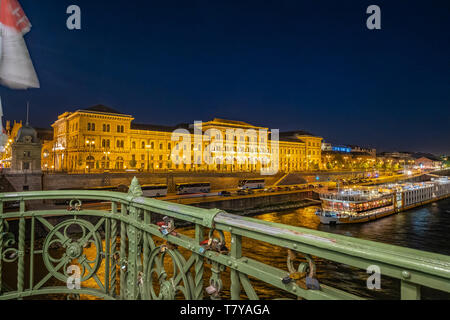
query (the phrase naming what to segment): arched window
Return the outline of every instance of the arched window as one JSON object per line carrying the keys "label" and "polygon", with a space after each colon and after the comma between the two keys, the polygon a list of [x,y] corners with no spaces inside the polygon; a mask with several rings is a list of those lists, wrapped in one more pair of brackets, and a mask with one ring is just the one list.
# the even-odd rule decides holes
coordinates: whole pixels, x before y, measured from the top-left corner
{"label": "arched window", "polygon": [[132,143],[132,149],[136,149],[136,143],[134,140]]}
{"label": "arched window", "polygon": [[86,159],[86,165],[88,168],[89,169],[93,169],[94,167],[95,158],[92,156],[88,156]]}
{"label": "arched window", "polygon": [[118,157],[116,160],[115,167],[117,169],[124,169],[124,161],[122,157]]}
{"label": "arched window", "polygon": [[145,149],[145,141],[142,141],[141,146],[142,149]]}
{"label": "arched window", "polygon": [[104,169],[109,169],[110,165],[110,160],[108,156],[103,156],[101,160],[101,168]]}

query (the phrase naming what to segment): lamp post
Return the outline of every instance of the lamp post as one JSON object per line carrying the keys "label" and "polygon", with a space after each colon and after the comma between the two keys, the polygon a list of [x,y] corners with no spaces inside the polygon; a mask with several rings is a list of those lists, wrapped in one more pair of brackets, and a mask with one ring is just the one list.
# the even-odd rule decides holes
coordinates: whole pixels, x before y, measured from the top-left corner
{"label": "lamp post", "polygon": [[[105,165],[103,169],[109,169],[109,157],[110,153],[109,151],[105,151],[103,152],[105,156],[104,155],[105,159]],[[107,168],[105,167],[108,166]]]}
{"label": "lamp post", "polygon": [[[86,142],[87,147],[88,145],[89,155],[89,159],[91,156],[92,148],[96,147],[95,146],[95,140],[92,139],[92,140],[87,139]],[[86,166],[88,169],[88,173],[90,173],[91,165],[87,163],[89,162],[87,160],[86,162]]]}

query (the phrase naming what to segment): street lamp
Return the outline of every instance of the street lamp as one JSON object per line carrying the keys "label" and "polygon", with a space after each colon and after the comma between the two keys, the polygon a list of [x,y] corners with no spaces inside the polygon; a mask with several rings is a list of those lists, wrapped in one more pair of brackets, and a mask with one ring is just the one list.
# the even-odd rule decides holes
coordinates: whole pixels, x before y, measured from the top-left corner
{"label": "street lamp", "polygon": [[[103,169],[109,169],[109,158],[110,152],[108,151],[104,151],[106,152],[103,152],[105,156],[103,157],[105,158],[104,167]],[[107,168],[105,167],[108,166]]]}
{"label": "street lamp", "polygon": [[[93,139],[91,140],[87,139],[86,142],[87,147],[88,145],[89,155],[89,159],[91,156],[92,147],[93,149],[95,146],[95,140]],[[88,161],[86,161],[86,168],[88,168],[88,172],[90,173],[90,171],[91,165],[88,165]]]}

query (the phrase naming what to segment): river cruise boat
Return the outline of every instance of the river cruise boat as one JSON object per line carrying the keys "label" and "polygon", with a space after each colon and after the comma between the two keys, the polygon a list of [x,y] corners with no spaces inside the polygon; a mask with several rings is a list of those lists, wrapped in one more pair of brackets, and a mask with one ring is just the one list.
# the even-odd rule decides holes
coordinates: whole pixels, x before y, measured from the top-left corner
{"label": "river cruise boat", "polygon": [[439,178],[434,178],[429,181],[417,183],[412,183],[408,182],[382,185],[375,187],[364,187],[348,188],[335,191],[330,191],[320,194],[320,198],[322,203],[322,208],[316,211],[316,215],[320,218],[320,222],[324,224],[335,224],[360,223],[375,220],[396,213],[435,201],[447,198],[450,194],[450,181],[447,176]]}

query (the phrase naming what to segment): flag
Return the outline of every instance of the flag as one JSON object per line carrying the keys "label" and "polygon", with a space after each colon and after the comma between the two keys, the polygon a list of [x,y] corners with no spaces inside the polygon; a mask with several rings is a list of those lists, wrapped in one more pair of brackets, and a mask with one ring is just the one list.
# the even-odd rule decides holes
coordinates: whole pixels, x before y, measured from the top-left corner
{"label": "flag", "polygon": [[8,87],[12,89],[18,89],[39,88],[40,84],[34,68],[25,42],[23,36],[31,30],[31,24],[17,0],[0,0],[0,84]]}

